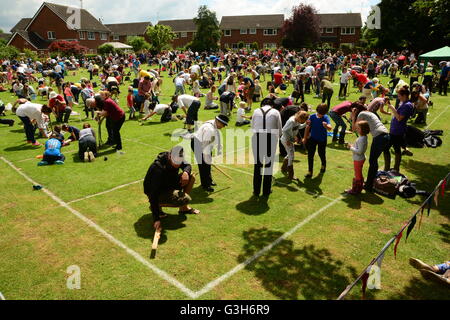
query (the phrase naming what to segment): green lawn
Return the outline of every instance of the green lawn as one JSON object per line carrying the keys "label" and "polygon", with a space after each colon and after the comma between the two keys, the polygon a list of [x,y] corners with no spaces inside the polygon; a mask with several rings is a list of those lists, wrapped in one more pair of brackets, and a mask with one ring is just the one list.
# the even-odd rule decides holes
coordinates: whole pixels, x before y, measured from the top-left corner
{"label": "green lawn", "polygon": [[[199,216],[179,216],[176,209],[166,209],[170,216],[162,222],[164,230],[155,259],[150,259],[151,245],[154,232],[147,199],[143,193],[141,180],[158,153],[182,141],[171,138],[171,132],[183,127],[182,122],[159,123],[158,115],[141,127],[136,121],[126,121],[121,131],[125,154],[120,156],[105,147],[95,163],[84,163],[77,160],[77,144],[62,148],[67,160],[63,166],[38,167],[36,158],[44,149],[25,145],[25,135],[19,121],[12,127],[0,126],[0,156],[12,162],[23,174],[42,185],[71,207],[71,211],[41,191],[33,191],[31,183],[5,162],[0,160],[0,244],[0,292],[8,299],[330,299],[337,298],[411,215],[423,200],[419,197],[409,200],[398,198],[394,201],[374,194],[363,194],[359,197],[342,197],[341,192],[351,184],[353,173],[351,153],[330,143],[327,149],[328,168],[323,177],[315,175],[311,181],[304,181],[307,163],[305,152],[299,149],[296,155],[295,172],[302,182],[289,184],[281,173],[277,174],[273,193],[267,202],[251,200],[253,167],[249,164],[224,164],[221,168],[233,177],[233,182],[213,169],[213,176],[218,185],[215,193],[208,195],[197,184],[192,194],[194,207],[202,210]],[[449,200],[448,192],[437,208],[433,207],[430,217],[425,216],[420,230],[416,226],[406,243],[402,238],[396,260],[391,247],[386,254],[382,270],[382,291],[368,291],[368,299],[448,299],[448,289],[423,279],[418,271],[409,266],[408,257],[416,257],[432,264],[447,260],[450,247]],[[430,191],[450,171],[448,142],[450,99],[435,95],[428,119],[431,129],[444,129],[443,145],[436,149],[413,149],[414,157],[403,157],[402,171],[422,189]],[[67,267],[78,265],[81,271],[81,290],[66,289]],[[163,103],[169,102],[173,89],[172,79],[164,73]],[[199,120],[212,120],[217,111],[200,110]],[[126,83],[121,89],[120,105],[126,110]],[[349,299],[360,299],[360,284],[349,293]],[[5,103],[15,101],[8,91],[0,96]],[[84,71],[65,79],[77,81],[88,73]],[[307,94],[307,102],[315,107],[320,101]],[[98,228],[93,228],[80,219],[81,215],[94,223]],[[81,128],[80,120],[75,115],[70,123]],[[359,95],[352,87],[350,99],[355,101]],[[332,104],[336,106],[338,86],[337,82]],[[84,117],[81,105],[74,108]],[[266,247],[282,236],[275,246]],[[386,84],[389,79],[381,76],[381,82]],[[235,151],[242,156],[248,149]],[[356,136],[349,136],[347,140],[352,143]],[[229,128],[234,127],[234,115]],[[98,192],[102,194],[83,199]],[[96,130],[98,125],[90,121]]]}

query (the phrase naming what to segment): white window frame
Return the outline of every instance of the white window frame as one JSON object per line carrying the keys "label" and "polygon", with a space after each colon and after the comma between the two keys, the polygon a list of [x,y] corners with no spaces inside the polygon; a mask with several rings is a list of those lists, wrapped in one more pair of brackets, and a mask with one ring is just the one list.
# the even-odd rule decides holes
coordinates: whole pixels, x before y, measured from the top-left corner
{"label": "white window frame", "polygon": [[113,37],[113,41],[119,41],[120,39],[120,35],[114,34]]}
{"label": "white window frame", "polygon": [[83,31],[79,31],[79,39],[81,40],[85,40],[86,39],[85,34],[85,32]]}
{"label": "white window frame", "polygon": [[247,34],[248,30],[246,29],[240,29],[240,34]]}
{"label": "white window frame", "polygon": [[234,49],[238,49],[238,44],[236,43],[232,43],[231,48]]}
{"label": "white window frame", "polygon": [[50,40],[55,40],[56,38],[56,32],[54,31],[47,31],[47,38]]}
{"label": "white window frame", "polygon": [[327,34],[332,33],[334,32],[334,28],[327,28],[329,27],[325,28],[325,33],[329,33]]}
{"label": "white window frame", "polygon": [[[277,29],[264,29],[264,33],[263,31],[264,36],[273,36],[277,35]],[[270,35],[269,30],[273,31],[272,32]]]}
{"label": "white window frame", "polygon": [[230,29],[226,29],[225,31],[224,29],[224,36],[229,37],[231,37],[231,30]]}
{"label": "white window frame", "polygon": [[[342,27],[341,30],[341,34],[344,35],[355,35],[355,27]],[[350,32],[347,32],[348,31]]]}
{"label": "white window frame", "polygon": [[88,40],[95,40],[95,32],[89,32],[88,30],[87,34],[88,36]]}
{"label": "white window frame", "polygon": [[180,37],[183,38],[187,38],[187,32],[180,32]]}
{"label": "white window frame", "polygon": [[100,36],[100,40],[108,40],[107,35],[107,33],[101,33]]}
{"label": "white window frame", "polygon": [[253,34],[253,35],[257,33],[257,29],[256,28],[253,28],[249,29],[249,34]]}
{"label": "white window frame", "polygon": [[276,43],[264,43],[264,47],[265,49],[269,49],[276,48],[277,47]]}

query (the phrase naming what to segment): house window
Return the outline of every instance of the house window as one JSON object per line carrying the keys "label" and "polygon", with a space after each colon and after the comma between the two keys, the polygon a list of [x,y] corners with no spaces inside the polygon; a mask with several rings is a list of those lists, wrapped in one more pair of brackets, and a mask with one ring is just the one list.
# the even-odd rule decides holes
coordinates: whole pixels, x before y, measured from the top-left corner
{"label": "house window", "polygon": [[341,34],[344,35],[354,35],[355,33],[355,28],[353,27],[349,27],[345,28],[341,28]]}
{"label": "house window", "polygon": [[238,47],[237,43],[233,43],[232,45],[232,49],[238,49]]}
{"label": "house window", "polygon": [[276,44],[277,43],[264,43],[264,48],[268,49],[272,49],[277,47]]}
{"label": "house window", "polygon": [[264,35],[266,36],[277,35],[277,29],[264,29]]}
{"label": "house window", "polygon": [[224,30],[224,36],[229,36],[227,37],[231,36],[231,30]]}
{"label": "house window", "polygon": [[251,50],[251,45],[253,44],[250,43],[246,43],[244,47],[249,50],[250,48]]}
{"label": "house window", "polygon": [[240,29],[240,34],[247,34],[247,29]]}
{"label": "house window", "polygon": [[88,32],[88,40],[95,40],[95,33],[93,32]]}
{"label": "house window", "polygon": [[249,30],[249,34],[256,34],[256,29],[254,28],[250,29]]}
{"label": "house window", "polygon": [[115,34],[113,36],[113,40],[115,41],[119,41],[120,40],[120,36]]}
{"label": "house window", "polygon": [[85,33],[83,31],[79,31],[79,39],[81,40],[85,40]]}
{"label": "house window", "polygon": [[334,29],[335,28],[326,28],[326,33],[333,33]]}
{"label": "house window", "polygon": [[107,40],[107,34],[105,33],[101,33],[101,40]]}
{"label": "house window", "polygon": [[186,38],[187,36],[187,32],[181,32],[181,38]]}
{"label": "house window", "polygon": [[56,39],[56,33],[53,31],[48,31],[47,34],[49,40],[53,40]]}

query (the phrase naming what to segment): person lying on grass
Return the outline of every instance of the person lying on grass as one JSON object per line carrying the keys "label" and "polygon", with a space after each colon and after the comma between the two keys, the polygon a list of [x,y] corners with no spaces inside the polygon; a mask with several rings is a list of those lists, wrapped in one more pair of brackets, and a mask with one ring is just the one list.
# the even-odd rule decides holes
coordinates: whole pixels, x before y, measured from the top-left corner
{"label": "person lying on grass", "polygon": [[[192,171],[191,165],[184,160],[184,149],[180,146],[176,146],[169,151],[160,153],[151,165],[148,170],[144,180],[144,192],[147,196],[150,203],[150,209],[153,215],[154,227],[157,231],[161,228],[161,224],[160,220],[168,216],[162,210],[163,207],[179,207],[179,214],[199,214],[200,211],[188,206],[189,202],[192,200],[190,196],[195,180]],[[181,175],[179,172],[180,168],[182,171]]]}

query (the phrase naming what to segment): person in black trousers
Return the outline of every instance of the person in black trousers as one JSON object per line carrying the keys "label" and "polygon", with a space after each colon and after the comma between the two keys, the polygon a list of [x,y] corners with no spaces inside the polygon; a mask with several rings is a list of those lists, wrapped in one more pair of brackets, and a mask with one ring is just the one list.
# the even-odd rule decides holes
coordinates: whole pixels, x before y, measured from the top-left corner
{"label": "person in black trousers", "polygon": [[281,135],[282,125],[281,116],[279,111],[280,105],[275,106],[274,101],[271,99],[266,98],[261,103],[261,108],[256,109],[252,117],[252,128],[253,132],[252,141],[252,149],[255,162],[254,166],[253,187],[253,194],[255,197],[259,197],[262,185],[262,192],[264,197],[268,197],[271,193],[273,170],[275,164],[276,148],[278,142]]}

